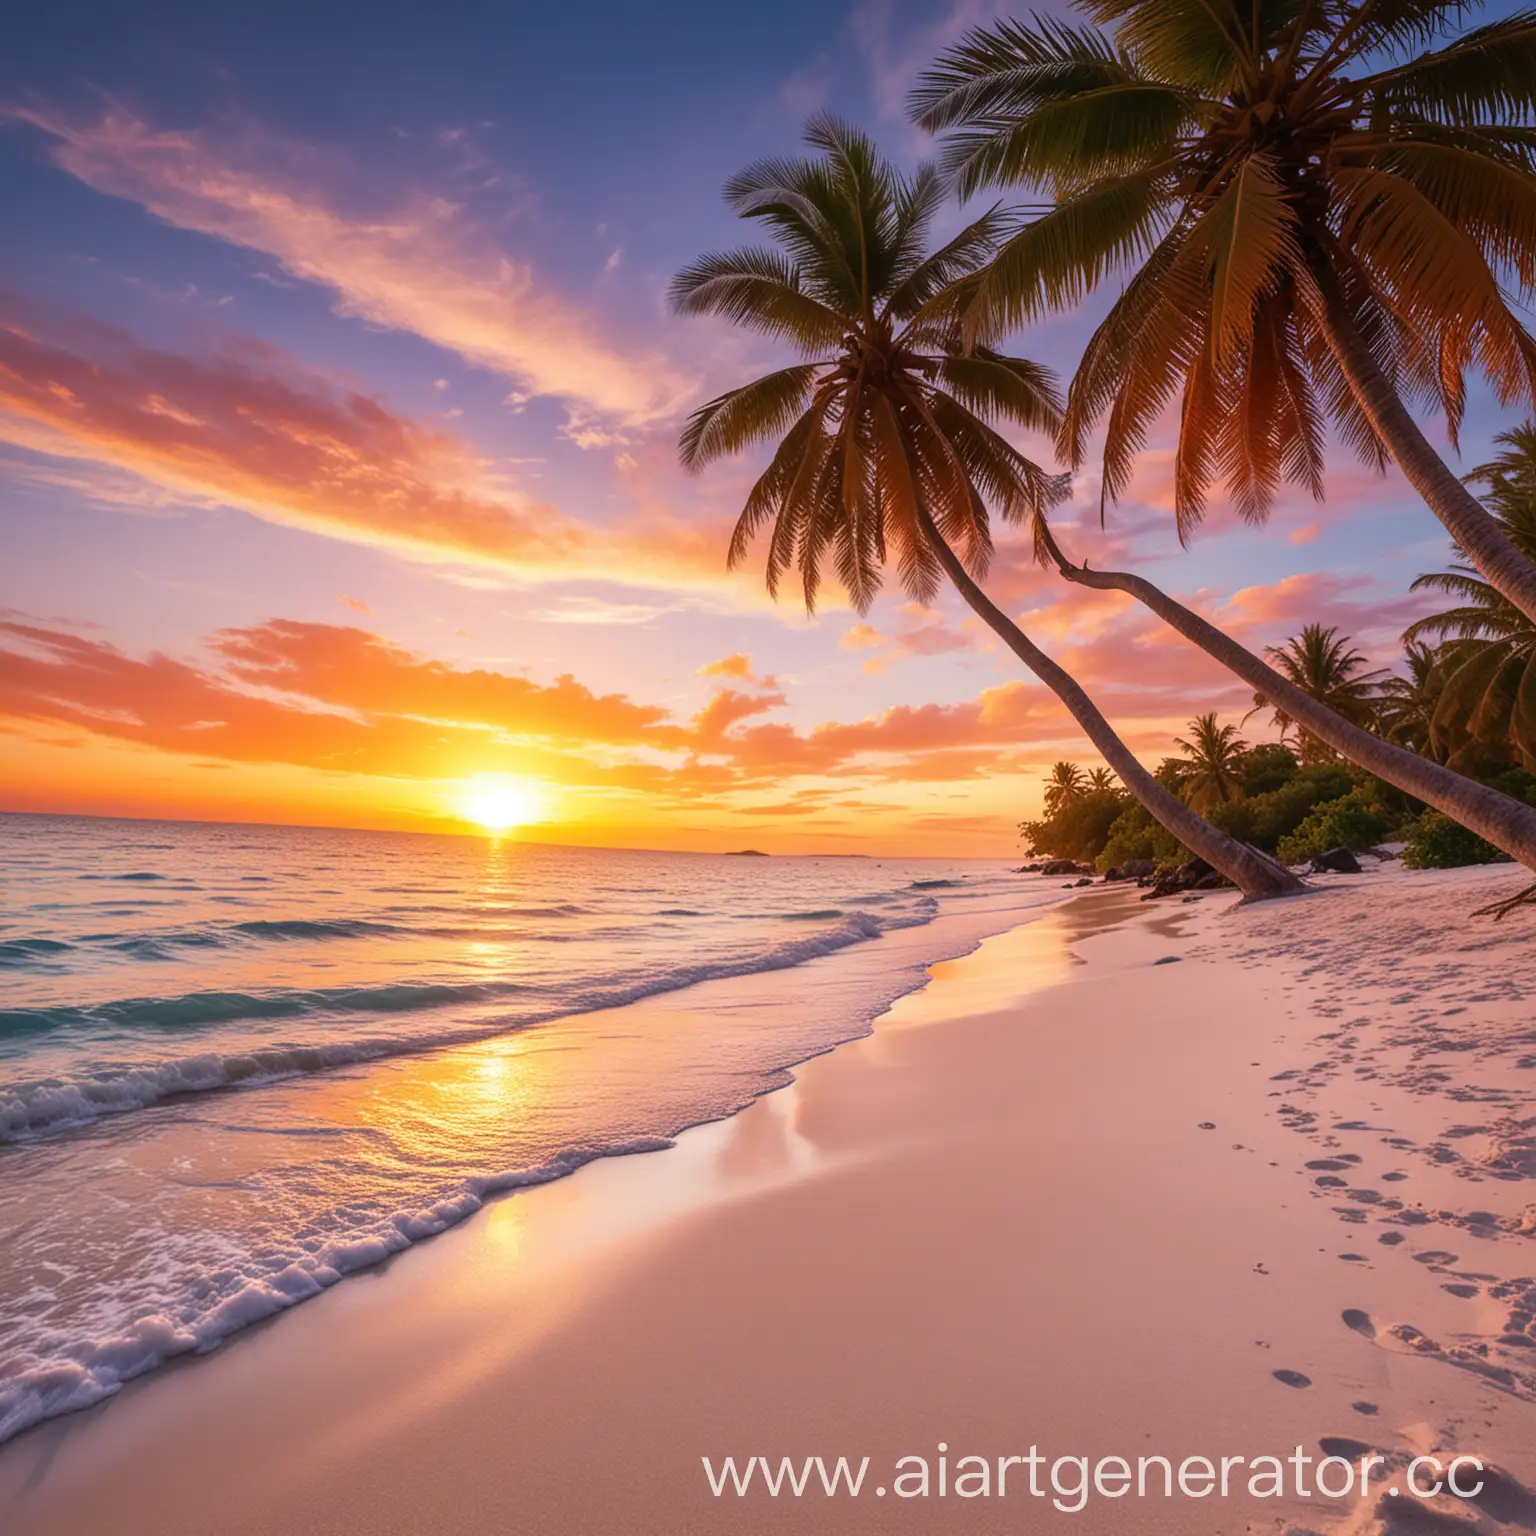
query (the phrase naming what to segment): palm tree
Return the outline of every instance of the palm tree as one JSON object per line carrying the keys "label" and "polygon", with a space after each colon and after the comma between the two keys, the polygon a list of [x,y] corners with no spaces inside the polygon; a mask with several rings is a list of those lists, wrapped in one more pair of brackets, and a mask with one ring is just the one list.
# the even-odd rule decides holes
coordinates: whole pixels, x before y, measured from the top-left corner
{"label": "palm tree", "polygon": [[1407,674],[1388,677],[1382,685],[1378,709],[1378,726],[1386,739],[1411,751],[1443,761],[1444,757],[1434,729],[1434,717],[1443,688],[1444,676],[1437,650],[1426,644],[1408,638],[1404,643]]}
{"label": "palm tree", "polygon": [[1070,391],[1061,439],[1074,464],[1082,464],[1091,427],[1108,411],[1102,491],[1110,499],[1123,492],[1148,428],[1178,392],[1183,395],[1175,494],[1181,536],[1201,518],[1209,484],[1224,477],[1241,514],[1261,520],[1282,480],[1323,495],[1324,419],[1371,463],[1395,461],[1487,582],[1536,622],[1536,568],[1438,456],[1405,404],[1405,396],[1436,399],[1456,440],[1469,366],[1487,375],[1503,403],[1536,398],[1536,348],[1511,307],[1536,289],[1536,13],[1525,11],[1464,32],[1462,0],[1251,0],[1077,0],[1094,23],[1117,23],[1113,37],[1043,17],[974,30],[922,77],[911,104],[926,129],[954,129],[943,160],[962,195],[988,183],[1036,187],[1051,197],[966,284],[966,335],[985,340],[1049,308],[1073,304],[1114,269],[1138,268],[1089,344]]}
{"label": "palm tree", "polygon": [[925,234],[944,196],[939,178],[928,166],[907,177],[893,170],[863,135],[825,116],[807,127],[813,160],[762,160],[728,182],[726,198],[741,216],[765,223],[778,245],[704,256],[679,274],[671,287],[672,304],[683,314],[717,314],[795,346],[804,360],[711,400],[692,414],[680,439],[681,461],[693,470],[762,438],[778,440],[771,461],[749,494],[730,544],[729,561],[740,562],[758,530],[768,527],[767,582],[772,593],[791,566],[797,566],[807,607],[812,608],[828,561],[856,608],[867,611],[890,558],[909,596],[927,602],[947,575],[976,613],[1058,698],[1138,800],[1172,834],[1253,897],[1299,890],[1295,876],[1267,856],[1219,831],[1164,789],[1130,752],[1075,680],[1040,650],[987,596],[980,585],[991,549],[988,502],[1012,522],[1038,518],[1061,488],[989,425],[987,416],[1036,430],[1054,430],[1060,413],[1047,372],[1034,364],[964,343],[947,290],[990,256],[1003,229],[996,212],[985,214],[934,251],[925,251]]}
{"label": "palm tree", "polygon": [[1067,761],[1058,761],[1053,766],[1047,779],[1044,794],[1044,808],[1047,815],[1053,815],[1067,805],[1074,803],[1088,791],[1090,781],[1077,764]]}
{"label": "palm tree", "polygon": [[1195,810],[1206,812],[1214,806],[1242,798],[1241,759],[1248,745],[1237,736],[1237,727],[1230,724],[1218,727],[1216,713],[1210,712],[1189,721],[1190,739],[1175,738],[1175,744],[1184,750],[1183,795]]}
{"label": "palm tree", "polygon": [[1105,766],[1100,766],[1089,771],[1087,778],[1087,791],[1091,793],[1114,792],[1118,788],[1113,771]]}
{"label": "palm tree", "polygon": [[1254,688],[1257,695],[1276,705],[1312,739],[1326,743],[1350,761],[1415,798],[1448,815],[1531,868],[1536,869],[1536,809],[1343,717],[1271,664],[1137,574],[1096,570],[1069,562],[1043,518],[1034,529],[1037,549],[1071,582],[1099,590],[1118,590],[1132,595],[1172,627]]}
{"label": "palm tree", "polygon": [[[1367,659],[1336,629],[1313,622],[1282,646],[1266,648],[1285,677],[1298,689],[1350,723],[1363,728],[1374,724],[1386,674],[1382,671],[1360,672]],[[1338,755],[1325,741],[1301,727],[1283,705],[1260,692],[1255,694],[1255,712],[1269,707],[1283,739],[1294,730],[1303,764],[1331,761]]]}
{"label": "palm tree", "polygon": [[[1439,591],[1457,600],[1458,605],[1412,624],[1403,637],[1410,643],[1432,635],[1444,641],[1439,654],[1440,687],[1431,720],[1431,735],[1457,762],[1478,751],[1510,756],[1527,768],[1536,768],[1536,625],[1466,564],[1456,563],[1449,571],[1419,576],[1413,589]],[[1468,477],[1487,484],[1487,497],[1505,534],[1520,548],[1536,559],[1536,426],[1526,425],[1498,436],[1503,453]]]}

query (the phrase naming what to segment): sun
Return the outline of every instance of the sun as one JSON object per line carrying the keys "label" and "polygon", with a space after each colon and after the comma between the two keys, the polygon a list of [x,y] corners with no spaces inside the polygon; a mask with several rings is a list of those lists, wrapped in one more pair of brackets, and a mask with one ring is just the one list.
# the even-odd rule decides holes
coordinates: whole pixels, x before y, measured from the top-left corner
{"label": "sun", "polygon": [[543,819],[546,801],[541,786],[529,780],[490,775],[479,775],[467,782],[458,798],[458,808],[463,819],[475,823],[491,835],[500,835]]}

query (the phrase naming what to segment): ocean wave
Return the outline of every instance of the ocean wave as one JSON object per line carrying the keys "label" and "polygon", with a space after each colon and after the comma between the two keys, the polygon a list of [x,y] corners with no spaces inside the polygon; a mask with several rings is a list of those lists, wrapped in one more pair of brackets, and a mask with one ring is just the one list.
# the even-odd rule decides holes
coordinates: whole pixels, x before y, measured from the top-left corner
{"label": "ocean wave", "polygon": [[69,951],[75,947],[67,942],[41,938],[0,941],[0,967],[30,965],[54,955]]}
{"label": "ocean wave", "polygon": [[487,1001],[528,990],[516,981],[481,983],[399,983],[383,986],[262,992],[206,991],[173,996],[119,999],[96,1004],[0,1010],[0,1036],[45,1033],[62,1029],[106,1026],[114,1029],[176,1031],[251,1020],[269,1020],[342,1014],[410,1012],[457,1004]]}
{"label": "ocean wave", "polygon": [[[921,911],[883,918],[852,911],[834,928],[775,944],[752,956],[679,967],[624,986],[603,986],[561,999],[559,1006],[542,1011],[531,1005],[521,1018],[505,1015],[452,1029],[315,1044],[285,1045],[236,1053],[212,1051],[74,1077],[0,1086],[0,1143],[22,1140],[84,1124],[101,1117],[141,1109],[172,1096],[251,1087],[369,1061],[470,1043],[573,1014],[619,1006],[705,981],[788,968],[897,929],[927,924],[937,908],[931,901]],[[242,1020],[318,1016],[342,1010],[364,1013],[427,1011],[449,1005],[495,1002],[530,990],[517,982],[496,982],[467,985],[411,985],[268,994],[198,992],[181,998],[131,999],[85,1007],[0,1011],[0,1034],[108,1024],[121,1028],[188,1029]]]}
{"label": "ocean wave", "polygon": [[313,1297],[351,1273],[375,1265],[419,1241],[439,1234],[478,1211],[490,1196],[552,1182],[599,1158],[664,1150],[676,1144],[668,1137],[648,1137],[566,1149],[538,1165],[469,1179],[430,1203],[400,1210],[329,1239],[282,1262],[250,1265],[250,1272],[225,1270],[217,1296],[204,1312],[189,1318],[153,1314],[136,1318],[116,1332],[72,1339],[49,1337],[48,1356],[0,1382],[0,1444],[42,1420],[90,1406],[116,1393],[122,1385],[179,1354],[209,1352],[233,1334]]}
{"label": "ocean wave", "polygon": [[[328,942],[333,940],[420,939],[544,942],[562,942],[567,935],[470,923],[419,925],[337,917],[333,919],[259,919],[180,930],[147,930],[138,933],[102,932],[75,936],[69,941],[35,938],[0,941],[0,967],[58,970],[60,956],[71,953],[82,959],[87,945],[130,959],[157,963],[177,961],[183,951],[268,943]],[[575,915],[586,909],[563,906],[554,908],[512,908],[500,913],[531,917],[555,917]],[[463,916],[462,909],[433,908],[441,911]],[[0,1013],[0,1035],[5,1032],[5,1016]]]}

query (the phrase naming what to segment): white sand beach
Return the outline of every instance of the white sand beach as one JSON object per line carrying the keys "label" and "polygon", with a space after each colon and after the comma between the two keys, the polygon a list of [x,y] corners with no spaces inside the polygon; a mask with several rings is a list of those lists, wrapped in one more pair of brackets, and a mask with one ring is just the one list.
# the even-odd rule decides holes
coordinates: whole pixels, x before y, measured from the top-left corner
{"label": "white sand beach", "polygon": [[[683,1533],[1032,1531],[1448,1533],[1536,1528],[1536,995],[1529,910],[1496,924],[1467,914],[1522,882],[1508,866],[1416,874],[1389,863],[1360,877],[1322,877],[1304,898],[1243,908],[1230,893],[1145,905],[1127,888],[1099,888],[942,966],[863,1038],[805,1064],[788,1087],[656,1154],[599,1161],[558,1183],[520,1194],[204,1358],[175,1363],[96,1408],[39,1426],[0,1451],[0,1528],[16,1536],[307,1533]],[[1244,1457],[1227,1494],[1130,1496],[1053,1494],[1056,1458]],[[711,1492],[702,1458],[870,1458],[861,1493]],[[1366,1497],[1251,1496],[1246,1463],[1300,1448],[1310,1457],[1379,1455]],[[1399,1486],[1414,1455],[1495,1463],[1480,1501],[1418,1500]],[[1038,1497],[1017,1462],[1000,1494],[998,1462],[1035,1447],[1047,1468]],[[929,1463],[928,1496],[903,1496],[894,1481],[903,1456]],[[962,1457],[985,1458],[988,1490],[969,1497],[956,1479]],[[641,1008],[707,1007],[712,983]]]}

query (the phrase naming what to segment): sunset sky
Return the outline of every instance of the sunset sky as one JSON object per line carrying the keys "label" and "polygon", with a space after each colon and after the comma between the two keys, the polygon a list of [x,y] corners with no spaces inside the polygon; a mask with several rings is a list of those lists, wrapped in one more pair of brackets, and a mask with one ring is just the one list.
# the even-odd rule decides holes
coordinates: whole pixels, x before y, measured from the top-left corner
{"label": "sunset sky", "polygon": [[[676,467],[675,434],[688,408],[777,361],[772,345],[666,312],[668,278],[697,253],[750,239],[720,202],[721,182],[753,157],[793,150],[807,113],[828,106],[868,127],[904,165],[928,152],[902,113],[905,90],[936,49],[993,12],[983,3],[538,4],[166,3],[87,5],[11,6],[0,46],[0,809],[455,831],[489,797],[541,839],[657,847],[1008,855],[1052,759],[1091,756],[1060,708],[951,597],[923,612],[891,592],[862,620],[829,592],[816,619],[762,592],[760,565],[727,575],[725,539],[758,459],[687,477]],[[1095,564],[1132,563],[1256,645],[1280,640],[1314,617],[1341,626],[1383,664],[1422,605],[1407,584],[1448,557],[1445,535],[1396,476],[1382,482],[1338,455],[1324,507],[1292,495],[1263,530],[1241,528],[1220,508],[1187,552],[1173,535],[1167,432],[1100,534],[1096,476],[1084,473],[1060,525],[1071,550]],[[989,588],[1086,686],[1140,755],[1155,763],[1194,712],[1243,713],[1249,693],[1116,594],[1071,594],[1004,537]],[[1013,343],[1067,376],[1106,297]],[[1507,418],[1480,396],[1470,408],[1461,466],[1471,467]]]}

